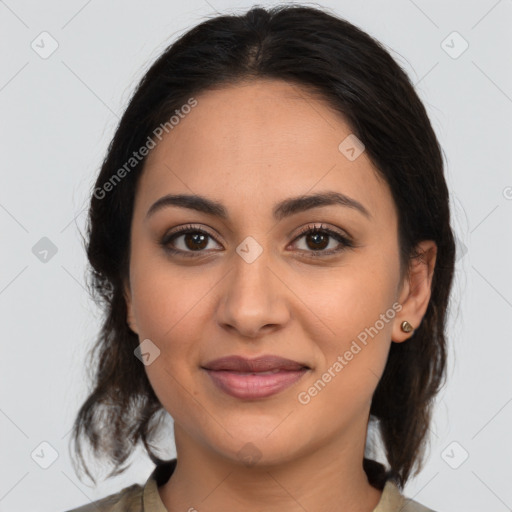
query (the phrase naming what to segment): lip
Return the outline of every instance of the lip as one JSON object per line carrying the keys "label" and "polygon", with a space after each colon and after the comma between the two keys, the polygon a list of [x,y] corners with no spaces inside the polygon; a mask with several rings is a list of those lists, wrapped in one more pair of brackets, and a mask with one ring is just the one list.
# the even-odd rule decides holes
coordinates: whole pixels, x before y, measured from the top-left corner
{"label": "lip", "polygon": [[214,384],[222,391],[231,396],[242,399],[259,399],[274,395],[286,389],[294,384],[310,369],[306,364],[271,355],[266,355],[253,359],[249,359],[239,356],[230,356],[217,359],[206,364],[202,367],[208,374]]}
{"label": "lip", "polygon": [[299,370],[305,367],[308,368],[306,364],[281,357],[272,355],[264,355],[253,359],[249,359],[242,356],[235,355],[220,358],[205,364],[203,368],[216,371],[225,370],[240,372],[262,372],[274,370]]}

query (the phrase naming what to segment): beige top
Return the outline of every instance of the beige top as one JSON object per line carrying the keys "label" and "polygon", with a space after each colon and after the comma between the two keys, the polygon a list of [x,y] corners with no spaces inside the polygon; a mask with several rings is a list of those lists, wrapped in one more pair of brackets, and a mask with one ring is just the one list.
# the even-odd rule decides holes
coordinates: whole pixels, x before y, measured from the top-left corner
{"label": "beige top", "polygon": [[[157,488],[168,481],[176,466],[176,458],[163,464],[156,466],[144,485],[134,484],[106,497],[66,512],[168,512],[161,499]],[[385,484],[379,503],[373,512],[436,512],[415,501],[405,498],[392,480],[388,480]]]}

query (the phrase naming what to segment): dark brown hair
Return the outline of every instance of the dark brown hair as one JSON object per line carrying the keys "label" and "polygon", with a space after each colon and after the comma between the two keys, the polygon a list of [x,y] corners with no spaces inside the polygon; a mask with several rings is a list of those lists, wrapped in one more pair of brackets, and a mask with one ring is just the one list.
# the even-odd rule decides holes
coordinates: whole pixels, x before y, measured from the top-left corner
{"label": "dark brown hair", "polygon": [[91,197],[87,230],[87,255],[90,263],[89,286],[93,297],[104,310],[103,324],[91,353],[90,368],[95,370],[89,395],[79,410],[73,428],[74,449],[87,474],[93,479],[84,461],[81,447],[82,437],[88,441],[96,457],[105,456],[114,467],[109,477],[125,471],[123,465],[141,440],[153,463],[164,462],[154,453],[152,443],[163,418],[163,409],[149,382],[144,367],[134,354],[139,338],[127,325],[127,309],[123,291],[129,274],[130,230],[136,186],[146,161],[144,157],[109,188],[105,186],[146,142],[150,136],[193,96],[212,88],[259,79],[280,79],[316,93],[341,115],[365,146],[366,153],[390,188],[398,213],[401,270],[408,271],[410,258],[416,257],[415,247],[421,240],[434,240],[438,249],[430,301],[425,315],[409,341],[392,344],[385,370],[373,396],[369,418],[377,421],[389,467],[365,458],[364,466],[371,484],[381,489],[386,479],[393,478],[402,489],[416,466],[416,475],[422,467],[433,399],[444,383],[446,360],[445,322],[454,269],[455,245],[450,223],[449,196],[444,176],[441,149],[424,107],[407,75],[378,41],[352,24],[322,9],[296,5],[268,8],[254,7],[243,15],[221,15],[206,20],[187,32],[165,50],[149,69],[138,85],[110,144]]}

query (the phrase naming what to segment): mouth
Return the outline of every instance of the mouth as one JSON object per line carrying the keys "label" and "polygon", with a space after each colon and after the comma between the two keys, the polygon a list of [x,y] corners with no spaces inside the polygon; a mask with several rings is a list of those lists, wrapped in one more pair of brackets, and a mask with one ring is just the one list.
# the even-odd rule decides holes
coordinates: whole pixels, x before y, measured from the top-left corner
{"label": "mouth", "polygon": [[309,369],[307,364],[277,356],[271,355],[266,355],[251,359],[235,355],[220,358],[207,363],[202,367],[207,370],[220,371],[231,371],[244,373],[259,373],[283,370],[284,371],[296,371],[305,368]]}
{"label": "mouth", "polygon": [[276,356],[262,356],[255,359],[249,359],[239,356],[229,356],[212,361],[202,366],[215,386],[220,390],[233,397],[241,399],[259,399],[269,397],[287,389],[301,379],[304,374],[312,369],[306,364]]}

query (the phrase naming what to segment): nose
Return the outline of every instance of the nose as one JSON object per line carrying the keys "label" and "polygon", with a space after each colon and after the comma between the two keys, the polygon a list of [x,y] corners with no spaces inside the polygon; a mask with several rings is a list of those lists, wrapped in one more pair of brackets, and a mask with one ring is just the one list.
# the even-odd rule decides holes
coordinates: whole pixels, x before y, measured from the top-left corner
{"label": "nose", "polygon": [[233,254],[231,270],[223,280],[220,292],[221,299],[217,311],[217,321],[225,329],[237,332],[240,337],[255,338],[282,329],[290,319],[289,302],[287,298],[291,292],[284,282],[278,277],[279,273],[277,266],[268,255],[269,251],[264,250],[257,259],[251,262],[247,261],[237,253]]}

